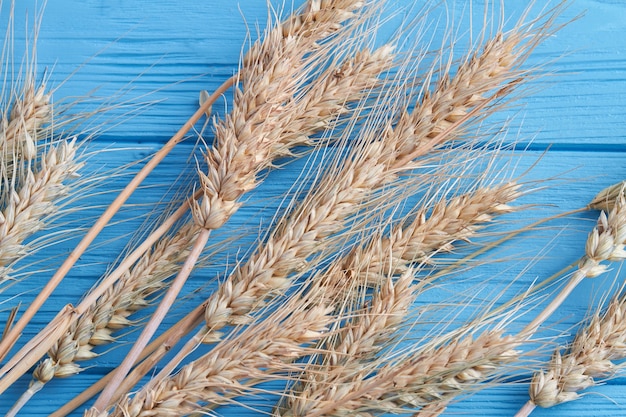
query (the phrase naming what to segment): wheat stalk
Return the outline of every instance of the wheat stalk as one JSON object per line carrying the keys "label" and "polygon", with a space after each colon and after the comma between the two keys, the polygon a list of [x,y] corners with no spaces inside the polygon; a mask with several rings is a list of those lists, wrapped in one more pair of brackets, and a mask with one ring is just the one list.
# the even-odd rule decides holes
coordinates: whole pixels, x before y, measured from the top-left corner
{"label": "wheat stalk", "polygon": [[[347,105],[360,99],[370,91],[378,82],[378,75],[388,69],[391,61],[389,47],[384,47],[372,52],[362,50],[344,61],[330,66],[299,100],[298,111],[293,113],[293,120],[289,122],[280,137],[282,141],[288,143],[289,139],[293,140],[307,136],[315,130],[327,127],[335,117],[348,111]],[[161,348],[161,352],[154,353],[151,360],[154,361],[165,352]],[[290,150],[287,145],[282,149]],[[267,292],[273,291],[271,288],[267,288]],[[120,384],[120,386],[126,386],[132,383],[127,384]],[[198,204],[195,209],[200,209]],[[206,200],[203,204],[207,205]],[[223,287],[228,285],[228,282]]]}
{"label": "wheat stalk", "polygon": [[[608,265],[603,262],[610,261],[623,260],[626,256],[624,249],[626,242],[626,201],[622,184],[621,192],[608,193],[615,198],[612,203],[603,203],[613,207],[607,216],[605,212],[600,213],[596,226],[586,239],[585,254],[578,263],[577,269],[561,291],[539,315],[522,330],[522,334],[532,335],[538,328],[558,307],[580,282],[586,278],[594,278],[607,271]],[[600,200],[605,199],[607,190],[603,190],[593,201],[594,206]]]}
{"label": "wheat stalk", "polygon": [[[558,350],[554,353],[547,372],[536,372],[529,388],[530,399],[515,416],[522,417],[529,415],[537,405],[546,408],[579,398],[577,392],[594,385],[593,377],[612,376],[616,370],[611,360],[623,357],[620,346],[624,331],[621,325],[621,298],[616,297],[609,304],[605,313],[601,318],[598,312],[592,318],[588,327],[580,332],[573,341],[568,354],[563,357]],[[596,226],[587,238],[584,257],[579,261],[577,270],[557,298],[557,302],[553,301],[526,329],[536,329],[546,310],[553,311],[577,284],[585,278],[594,278],[609,270],[606,261],[621,261],[626,259],[626,197],[624,193],[625,186],[622,182],[601,191],[592,201],[590,207],[610,208],[609,216],[602,210]]]}

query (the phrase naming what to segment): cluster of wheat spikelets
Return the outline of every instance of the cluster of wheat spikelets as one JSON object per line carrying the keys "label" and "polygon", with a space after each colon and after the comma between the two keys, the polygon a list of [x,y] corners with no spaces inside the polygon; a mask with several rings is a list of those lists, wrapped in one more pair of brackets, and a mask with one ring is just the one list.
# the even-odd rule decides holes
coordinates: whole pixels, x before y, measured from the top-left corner
{"label": "cluster of wheat spikelets", "polygon": [[[490,280],[475,284],[478,293],[470,297],[452,292],[435,304],[427,301],[481,262],[471,259],[517,235],[491,233],[493,224],[525,207],[515,203],[534,187],[501,162],[500,134],[505,126],[484,124],[488,117],[509,103],[517,89],[541,74],[526,61],[537,45],[556,32],[562,5],[548,11],[530,7],[511,28],[496,20],[460,58],[444,48],[429,51],[426,20],[413,19],[382,45],[371,41],[385,9],[383,2],[360,0],[308,0],[299,8],[270,18],[266,30],[244,52],[237,72],[212,94],[200,93],[200,107],[185,125],[136,176],[53,275],[32,304],[8,325],[0,345],[0,393],[28,378],[32,381],[7,415],[17,415],[33,395],[46,395],[46,383],[83,372],[129,329],[139,328],[129,339],[133,345],[116,369],[52,416],[66,415],[80,406],[86,416],[178,416],[220,412],[219,408],[269,394],[265,384],[279,384],[273,405],[257,411],[278,416],[369,416],[396,413],[437,416],[463,396],[500,383],[536,369],[538,340],[546,347],[550,341],[534,337],[543,323],[582,280],[606,273],[608,263],[626,257],[626,222],[623,184],[605,190],[583,208],[605,210],[587,241],[583,256],[560,294],[542,293],[542,283],[516,295],[490,288]],[[30,254],[26,233],[38,233],[60,199],[71,193],[67,185],[83,164],[76,160],[76,140],[56,136],[50,93],[31,73],[3,106],[1,148],[0,273],[8,276],[14,264]],[[149,172],[211,108],[222,93],[233,90],[228,114],[211,117],[213,139],[204,145],[193,183],[167,216],[161,216],[150,231],[140,230],[141,241],[116,261],[81,300],[73,300],[31,340],[18,342],[22,331],[99,232]],[[215,235],[240,210],[277,164],[310,155],[308,165],[282,206],[249,249],[244,247],[202,300],[155,340],[155,334]],[[519,414],[578,398],[577,392],[620,370],[612,361],[623,359],[622,298],[618,297],[575,340],[567,354],[555,353],[547,371],[540,371],[532,378],[529,403]],[[542,296],[553,300],[531,321],[522,329],[516,319]],[[141,311],[155,304],[148,319]],[[82,405],[101,391],[94,403]],[[492,301],[480,300],[485,290]],[[430,3],[420,13],[432,12]]]}

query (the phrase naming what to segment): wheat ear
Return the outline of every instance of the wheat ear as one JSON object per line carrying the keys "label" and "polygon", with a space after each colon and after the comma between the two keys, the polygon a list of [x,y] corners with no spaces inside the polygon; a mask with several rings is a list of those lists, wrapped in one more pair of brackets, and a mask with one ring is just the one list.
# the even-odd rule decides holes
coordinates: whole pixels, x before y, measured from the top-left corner
{"label": "wheat ear", "polygon": [[[570,352],[563,357],[558,349],[554,354],[547,372],[538,372],[534,375],[529,390],[530,400],[517,412],[516,417],[524,417],[530,414],[537,405],[546,408],[579,398],[577,392],[594,385],[594,377],[611,376],[615,371],[615,365],[610,361],[623,356],[619,347],[625,330],[621,327],[622,298],[613,298],[602,318],[599,314],[594,315],[589,326],[576,337],[570,348]],[[608,217],[604,211],[600,214],[596,226],[587,239],[584,257],[579,261],[578,268],[562,291],[531,324],[538,323],[527,327],[531,331],[543,322],[546,310],[554,311],[579,282],[586,278],[593,278],[607,271],[608,265],[602,262],[611,261],[620,261],[626,259],[626,207],[625,184],[622,182],[601,191],[592,201],[590,207],[598,207],[611,208]]]}
{"label": "wheat ear", "polygon": [[626,181],[622,181],[606,188],[599,192],[589,204],[588,207],[591,209],[604,211],[609,212],[614,209],[615,205],[619,200],[620,196],[624,196],[626,189]]}
{"label": "wheat ear", "polygon": [[43,133],[43,128],[51,122],[52,108],[50,101],[50,94],[46,92],[45,83],[36,88],[34,82],[30,77],[25,82],[21,96],[14,99],[8,116],[3,112],[0,121],[0,155],[2,155],[2,176],[5,181],[10,181],[14,170],[12,166],[14,160],[31,160],[37,157],[37,147]]}
{"label": "wheat ear", "polygon": [[455,241],[467,240],[478,232],[481,227],[493,220],[493,216],[508,213],[515,209],[508,204],[521,196],[520,184],[513,181],[490,187],[481,187],[471,192],[437,202],[434,206],[420,209],[415,213],[412,221],[395,225],[387,235],[374,236],[373,241],[379,249],[372,251],[369,247],[355,248],[349,256],[367,261],[367,267],[363,272],[364,274],[401,273],[412,263],[426,264],[432,262],[432,253],[451,251]]}
{"label": "wheat ear", "polygon": [[202,410],[204,405],[213,406],[229,402],[229,397],[247,389],[248,384],[254,384],[258,379],[265,380],[273,373],[282,372],[290,368],[289,363],[302,356],[311,353],[313,348],[307,347],[323,335],[333,320],[328,302],[323,293],[312,293],[303,298],[296,296],[267,318],[257,325],[249,327],[236,336],[219,344],[209,353],[183,367],[176,375],[163,379],[140,391],[133,397],[119,402],[109,414],[91,409],[84,415],[92,417],[99,416],[147,416],[151,415],[170,416],[181,416]]}
{"label": "wheat ear", "polygon": [[[489,188],[480,188],[473,192],[455,197],[448,201],[439,201],[432,210],[420,209],[412,222],[398,224],[386,234],[374,235],[368,245],[355,248],[339,263],[335,272],[344,276],[339,281],[353,281],[358,285],[377,285],[381,288],[372,298],[364,312],[348,313],[357,316],[345,324],[329,342],[325,342],[321,349],[323,360],[322,365],[314,365],[300,378],[303,382],[283,398],[283,402],[276,411],[281,416],[306,415],[322,403],[335,401],[342,402],[342,398],[327,398],[326,395],[342,395],[333,389],[355,378],[363,377],[359,370],[367,366],[373,358],[373,354],[383,346],[384,342],[401,322],[412,301],[427,280],[414,284],[413,268],[409,265],[415,262],[420,263],[437,251],[451,249],[453,241],[468,238],[476,232],[480,224],[491,221],[493,215],[507,213],[513,209],[507,204],[519,196],[519,186],[513,182]],[[398,274],[402,274],[396,281],[391,278]],[[430,217],[426,218],[426,211],[431,211]]]}
{"label": "wheat ear", "polygon": [[579,392],[595,385],[597,379],[609,379],[615,376],[621,367],[616,361],[626,358],[626,321],[624,317],[626,305],[626,298],[623,294],[612,299],[602,314],[596,312],[586,326],[580,330],[571,344],[567,349],[567,353],[563,354],[559,350],[555,351],[546,371],[540,371],[534,374],[529,391],[531,402],[541,407],[548,408],[566,402],[575,400],[580,397]]}
{"label": "wheat ear", "polygon": [[79,170],[84,163],[77,161],[76,152],[78,146],[75,139],[60,141],[46,149],[36,162],[32,162],[23,172],[19,181],[13,182],[16,188],[11,188],[3,204],[0,214],[0,281],[5,279],[11,262],[26,254],[27,246],[23,243],[26,238],[44,227],[45,218],[56,211],[58,201],[69,194],[70,186],[66,184],[69,179],[77,177]]}
{"label": "wheat ear", "polygon": [[[288,127],[282,137],[284,142],[287,137],[305,136],[317,129],[327,127],[335,117],[348,111],[347,105],[360,99],[379,83],[378,75],[390,67],[391,60],[389,47],[384,47],[373,52],[366,50],[361,51],[343,62],[331,65],[313,84],[301,98],[298,107],[300,111],[292,113],[297,116],[288,123]],[[185,352],[192,348],[198,342],[190,341],[187,346],[179,351],[179,356],[184,356]],[[126,383],[120,384],[120,390],[134,383],[139,375],[135,375]],[[153,354],[150,360],[154,362],[165,352],[162,350]],[[172,366],[165,366],[159,375],[167,375]],[[205,334],[199,334],[195,340],[201,340]],[[265,291],[273,291],[270,287]],[[288,146],[282,149],[289,150]],[[176,364],[176,359],[171,362]]]}
{"label": "wheat ear", "polygon": [[[280,23],[267,33],[263,41],[257,42],[245,56],[241,70],[242,90],[236,88],[232,113],[215,125],[215,144],[204,153],[209,172],[199,171],[203,194],[199,203],[194,200],[191,204],[194,220],[202,229],[180,271],[171,284],[158,307],[111,380],[94,404],[94,409],[104,409],[114,396],[117,385],[124,379],[163,319],[190,273],[202,249],[208,240],[211,231],[221,227],[240,206],[239,198],[257,185],[259,172],[271,166],[274,159],[288,153],[291,148],[301,144],[308,144],[308,136],[300,134],[285,134],[295,127],[289,123],[295,119],[293,111],[298,109],[293,100],[311,69],[324,62],[325,56],[312,54],[319,42],[341,28],[341,23],[353,17],[352,10],[363,6],[361,2],[348,1],[324,4],[313,1],[307,4],[304,13],[308,19],[320,15],[319,21],[309,25],[301,25],[285,34]],[[333,9],[330,15],[323,14],[328,9]]]}

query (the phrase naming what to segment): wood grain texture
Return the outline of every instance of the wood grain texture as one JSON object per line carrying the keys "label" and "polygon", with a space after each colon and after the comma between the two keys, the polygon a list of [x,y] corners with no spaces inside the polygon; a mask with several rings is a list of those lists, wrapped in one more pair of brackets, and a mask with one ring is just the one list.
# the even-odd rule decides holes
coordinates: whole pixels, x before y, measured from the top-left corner
{"label": "wood grain texture", "polygon": [[[109,96],[111,105],[128,102],[133,104],[102,114],[94,123],[102,123],[102,132],[87,149],[100,152],[90,159],[88,169],[104,174],[120,166],[145,158],[167,140],[196,108],[200,89],[213,90],[236,71],[242,46],[266,24],[267,6],[265,0],[232,0],[194,1],[139,0],[131,2],[118,0],[54,0],[47,3],[38,42],[38,63],[40,70],[49,69],[51,84],[60,86],[54,97],[57,102],[90,95],[98,102]],[[548,186],[524,197],[523,203],[535,206],[520,216],[522,220],[535,219],[582,207],[601,189],[626,177],[626,3],[619,0],[573,0],[558,22],[564,23],[581,16],[537,48],[528,65],[548,63],[545,69],[551,75],[532,82],[526,96],[498,119],[512,118],[508,136],[529,150],[512,155],[518,174],[535,164],[526,179],[557,178],[544,184]],[[197,150],[194,136],[169,156],[108,229],[67,278],[24,333],[24,341],[36,333],[65,303],[77,303],[117,256],[152,209],[164,211],[170,186],[183,173],[193,173]],[[245,205],[215,238],[216,243],[229,236],[243,236],[239,243],[222,244],[228,252],[213,260],[213,266],[195,274],[175,312],[180,314],[209,290],[193,291],[226,271],[258,235],[260,227],[268,224],[283,195],[306,164],[301,161],[271,172],[263,185],[248,197]],[[498,264],[485,267],[476,278],[493,276],[502,282],[516,281],[513,290],[525,288],[530,282],[547,276],[580,257],[587,233],[598,213],[583,213],[553,223],[536,236],[521,239],[516,250],[528,257],[542,255],[544,259],[517,276],[523,265],[504,270]],[[26,406],[21,416],[45,416],[110,369],[128,348],[133,334],[122,335],[114,350],[89,364],[89,370],[74,378],[54,380]],[[552,409],[535,411],[535,416],[621,416],[626,414],[626,379],[616,379],[589,392],[579,401]],[[528,399],[524,385],[487,389],[451,406],[446,415],[481,416],[510,416]],[[585,281],[549,322],[554,329],[571,329],[584,318],[600,289],[605,288],[618,273],[617,269],[605,279]],[[11,298],[18,295],[25,304],[48,278],[61,257],[69,252],[83,231],[79,230],[68,241],[48,247],[40,259],[54,258],[41,265],[41,272],[1,294],[9,307],[16,304]],[[85,204],[95,207],[80,217],[96,216],[137,169],[135,165],[118,177],[104,181],[96,190],[107,192],[87,198]],[[18,0],[16,6],[15,52],[17,57],[24,44],[27,17],[39,9],[34,0]],[[31,379],[27,375],[0,397],[0,414],[4,414]],[[459,33],[469,27],[467,1],[449,1],[450,16],[459,17]],[[503,0],[507,15],[518,16],[527,0]],[[223,415],[256,415],[249,409],[226,408]],[[473,14],[480,16],[486,0],[473,0]],[[2,4],[0,25],[5,25],[9,4]],[[249,400],[268,408],[275,398]],[[228,110],[226,99],[214,106],[220,114]],[[177,184],[190,184],[191,180],[183,178]],[[411,0],[397,0],[402,4],[410,4]],[[212,140],[209,129],[204,140]],[[520,319],[522,326],[531,316]]]}

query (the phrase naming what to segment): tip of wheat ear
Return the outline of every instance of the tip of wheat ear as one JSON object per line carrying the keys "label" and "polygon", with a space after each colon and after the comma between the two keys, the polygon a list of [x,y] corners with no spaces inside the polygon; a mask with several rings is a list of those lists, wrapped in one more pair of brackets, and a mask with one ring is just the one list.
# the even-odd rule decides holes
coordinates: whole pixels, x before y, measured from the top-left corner
{"label": "tip of wheat ear", "polygon": [[590,209],[607,211],[608,212],[612,210],[615,206],[616,201],[621,197],[626,197],[626,180],[610,186],[606,188],[599,192],[589,204],[588,206]]}

